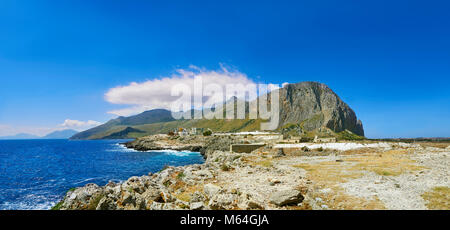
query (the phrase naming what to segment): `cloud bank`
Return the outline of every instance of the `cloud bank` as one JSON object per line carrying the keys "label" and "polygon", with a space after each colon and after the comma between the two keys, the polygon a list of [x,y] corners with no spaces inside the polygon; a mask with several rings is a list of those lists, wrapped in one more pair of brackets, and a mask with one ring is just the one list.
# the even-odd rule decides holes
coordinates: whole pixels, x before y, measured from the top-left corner
{"label": "cloud bank", "polygon": [[61,124],[59,124],[52,127],[25,126],[17,125],[4,124],[0,124],[0,136],[12,136],[21,133],[25,133],[34,135],[39,136],[44,136],[52,132],[57,131],[68,129],[73,129],[78,131],[82,131],[102,124],[101,122],[93,121],[94,120],[83,121],[67,119]]}
{"label": "cloud bank", "polygon": [[[209,70],[191,65],[188,69],[177,69],[176,73],[168,77],[164,77],[139,83],[133,82],[125,86],[120,86],[110,89],[105,95],[105,100],[113,104],[128,105],[129,107],[122,109],[110,111],[108,113],[120,116],[130,116],[144,111],[158,108],[171,109],[171,103],[180,97],[171,96],[171,88],[181,84],[187,85],[190,89],[194,89],[194,81],[202,78],[203,86],[214,84],[224,88],[228,84],[253,84],[255,83],[244,74],[236,70],[230,70],[221,65],[221,68],[217,70]],[[202,90],[192,90],[192,97],[202,97]]]}

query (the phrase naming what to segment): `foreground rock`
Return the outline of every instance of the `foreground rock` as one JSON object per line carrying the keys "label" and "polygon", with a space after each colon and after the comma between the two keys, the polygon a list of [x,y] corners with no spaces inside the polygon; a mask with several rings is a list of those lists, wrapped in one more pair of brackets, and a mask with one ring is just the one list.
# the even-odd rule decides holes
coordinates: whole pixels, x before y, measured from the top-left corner
{"label": "foreground rock", "polygon": [[[208,149],[205,163],[180,167],[168,167],[157,173],[136,177],[132,177],[122,183],[115,183],[111,182],[104,186],[90,184],[68,192],[63,201],[57,205],[59,209],[100,210],[172,210],[181,209],[204,210],[245,209],[284,209],[286,205],[297,205],[301,200],[301,194],[295,190],[302,180],[302,172],[298,170],[298,175],[292,174],[285,169],[269,168],[257,164],[258,160],[267,160],[256,154],[248,154],[244,155],[217,150]],[[284,201],[276,203],[270,203],[270,195],[279,189],[292,191],[295,198],[287,197],[290,202]],[[276,181],[284,181],[275,185],[266,179],[271,178]],[[215,140],[216,148],[220,148],[222,141]]]}
{"label": "foreground rock", "polygon": [[111,182],[104,186],[91,184],[69,191],[61,202],[56,205],[54,209],[103,210],[168,210],[189,209],[193,210],[268,209],[420,209],[433,208],[432,204],[444,202],[445,197],[432,196],[433,201],[427,200],[431,195],[424,196],[423,194],[441,194],[450,187],[449,181],[450,153],[447,146],[441,147],[428,146],[417,144],[392,143],[376,144],[371,147],[346,150],[330,149],[320,151],[312,148],[305,155],[297,152],[287,151],[282,155],[277,150],[266,147],[256,150],[249,154],[232,153],[227,150],[231,140],[227,138],[204,137],[202,150],[206,159],[204,164],[200,164],[177,167],[168,167],[157,173],[136,177],[132,177],[122,183]]}
{"label": "foreground rock", "polygon": [[272,195],[270,199],[271,199],[271,202],[279,206],[291,205],[295,205],[300,203],[302,202],[304,198],[300,192],[301,191],[293,190],[283,190],[285,191],[280,191],[273,194]]}

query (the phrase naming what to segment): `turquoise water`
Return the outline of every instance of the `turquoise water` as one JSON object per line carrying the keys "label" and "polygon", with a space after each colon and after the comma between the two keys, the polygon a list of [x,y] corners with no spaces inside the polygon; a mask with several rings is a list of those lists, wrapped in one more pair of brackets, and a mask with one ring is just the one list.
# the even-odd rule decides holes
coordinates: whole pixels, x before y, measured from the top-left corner
{"label": "turquoise water", "polygon": [[69,188],[82,186],[88,183],[103,185],[111,180],[117,182],[125,180],[132,176],[139,176],[158,171],[167,165],[178,166],[190,164],[203,163],[203,158],[199,153],[185,151],[181,152],[173,151],[158,151],[140,152],[123,147],[118,144],[127,140],[105,140],[83,141],[55,140],[0,140],[0,210],[9,209],[48,209],[61,199]]}

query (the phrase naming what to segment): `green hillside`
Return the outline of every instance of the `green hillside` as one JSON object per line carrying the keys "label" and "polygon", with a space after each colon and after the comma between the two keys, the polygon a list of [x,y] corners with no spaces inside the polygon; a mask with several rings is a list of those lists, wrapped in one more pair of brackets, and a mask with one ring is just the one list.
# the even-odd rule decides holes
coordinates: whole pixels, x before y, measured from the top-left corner
{"label": "green hillside", "polygon": [[[159,122],[150,124],[134,125],[135,126],[119,125],[112,126],[105,130],[88,136],[84,139],[102,139],[123,138],[121,139],[130,138],[136,138],[148,135],[161,133],[166,134],[171,131],[177,130],[179,128],[194,128],[192,127],[210,129],[214,132],[228,132],[251,131],[259,130],[261,120],[252,120],[248,119],[240,120],[235,119],[231,120],[217,119],[205,120],[207,119],[201,119],[199,120],[178,120],[166,122]],[[129,131],[131,127],[133,130]],[[92,134],[90,130],[89,134]]]}

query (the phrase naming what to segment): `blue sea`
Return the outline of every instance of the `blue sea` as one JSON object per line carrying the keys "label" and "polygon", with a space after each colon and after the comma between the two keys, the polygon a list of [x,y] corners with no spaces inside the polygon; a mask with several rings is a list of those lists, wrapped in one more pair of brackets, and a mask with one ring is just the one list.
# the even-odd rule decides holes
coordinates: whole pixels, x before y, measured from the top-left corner
{"label": "blue sea", "polygon": [[121,182],[132,176],[146,175],[150,172],[157,172],[167,165],[174,166],[180,166],[190,164],[203,163],[203,159],[200,153],[185,151],[181,152],[173,151],[156,151],[140,152],[126,148],[119,144],[128,140],[101,140],[83,141],[61,140],[0,140],[0,210],[33,209],[49,209],[61,199],[70,188],[82,186],[89,183],[95,183],[99,185],[104,185],[110,181]]}

